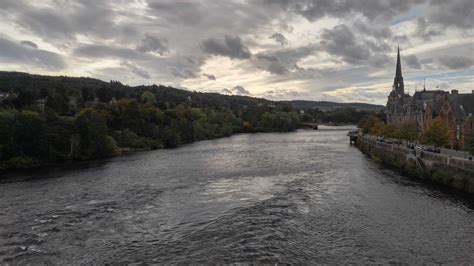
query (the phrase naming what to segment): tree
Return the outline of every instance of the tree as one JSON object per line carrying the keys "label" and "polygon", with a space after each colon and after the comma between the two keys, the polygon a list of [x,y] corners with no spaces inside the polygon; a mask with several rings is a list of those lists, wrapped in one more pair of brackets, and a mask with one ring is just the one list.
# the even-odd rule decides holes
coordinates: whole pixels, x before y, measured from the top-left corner
{"label": "tree", "polygon": [[469,151],[471,155],[474,155],[474,133],[471,133],[471,135],[468,147],[468,151]]}
{"label": "tree", "polygon": [[96,94],[98,98],[101,102],[108,103],[113,97],[113,92],[111,89],[104,86],[103,86],[98,89]]}
{"label": "tree", "polygon": [[47,137],[47,133],[45,123],[45,118],[40,114],[36,112],[27,110],[24,110],[17,114],[15,121],[14,138],[14,142],[20,151],[22,156],[27,156],[41,158],[47,155],[48,149]]}
{"label": "tree", "polygon": [[260,123],[262,127],[267,128],[271,128],[273,124],[273,115],[268,112],[266,112],[262,114],[260,119],[261,121]]}
{"label": "tree", "polygon": [[79,134],[80,138],[80,156],[84,158],[101,157],[113,155],[117,152],[117,146],[115,141],[112,137],[108,136],[108,128],[106,122],[105,114],[91,108],[86,108],[80,112],[75,121],[76,130]]}
{"label": "tree", "polygon": [[417,128],[415,123],[403,123],[398,130],[398,138],[406,140],[411,142],[417,140],[418,136]]}
{"label": "tree", "polygon": [[379,120],[373,124],[371,128],[370,126],[369,133],[370,135],[379,136],[385,136],[385,135],[387,131],[386,126],[382,121]]}
{"label": "tree", "polygon": [[141,98],[142,103],[147,104],[156,105],[156,97],[153,93],[149,91],[146,91],[142,93]]}
{"label": "tree", "polygon": [[7,159],[15,155],[18,150],[15,146],[14,140],[15,132],[14,133],[15,127],[15,121],[18,111],[14,110],[2,110],[0,113],[0,160]]}
{"label": "tree", "polygon": [[180,135],[178,131],[175,126],[173,126],[165,129],[163,135],[163,143],[166,148],[174,148],[178,146],[180,144],[181,140]]}
{"label": "tree", "polygon": [[387,124],[386,125],[384,121],[383,123],[385,124],[384,132],[384,136],[388,138],[397,138],[398,136],[398,129],[392,124]]}
{"label": "tree", "polygon": [[424,143],[429,144],[430,144],[441,147],[447,145],[449,141],[450,137],[450,134],[449,129],[442,119],[440,117],[436,117],[431,123],[423,134],[422,139]]}
{"label": "tree", "polygon": [[362,129],[362,131],[365,135],[366,134],[370,133],[372,128],[376,125],[380,126],[382,122],[377,116],[373,115],[371,115],[363,121],[362,121],[363,123],[359,125]]}

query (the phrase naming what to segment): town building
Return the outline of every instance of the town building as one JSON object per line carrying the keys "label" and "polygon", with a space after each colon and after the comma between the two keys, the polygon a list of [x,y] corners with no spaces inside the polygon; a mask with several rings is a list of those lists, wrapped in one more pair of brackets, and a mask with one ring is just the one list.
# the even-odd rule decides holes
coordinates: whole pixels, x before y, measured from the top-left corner
{"label": "town building", "polygon": [[437,117],[441,117],[450,130],[450,144],[451,148],[465,148],[469,141],[470,137],[474,132],[473,125],[474,127],[474,90],[470,93],[461,93],[457,90],[452,90],[451,93],[443,90],[428,90],[424,86],[422,91],[417,91],[411,96],[405,92],[400,56],[400,51],[398,48],[397,55],[396,71],[393,86],[388,98],[386,111],[387,117],[387,123],[398,127],[405,123],[414,123],[421,134],[429,127],[432,120]]}

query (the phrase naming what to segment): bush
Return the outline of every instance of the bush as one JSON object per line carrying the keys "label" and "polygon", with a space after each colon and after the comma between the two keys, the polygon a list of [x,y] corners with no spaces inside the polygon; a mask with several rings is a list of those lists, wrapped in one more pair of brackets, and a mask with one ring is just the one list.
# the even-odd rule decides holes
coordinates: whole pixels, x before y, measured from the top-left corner
{"label": "bush", "polygon": [[21,156],[17,156],[19,157],[13,157],[6,161],[0,162],[0,170],[17,169],[25,168],[30,167],[38,163],[38,161],[31,157]]}

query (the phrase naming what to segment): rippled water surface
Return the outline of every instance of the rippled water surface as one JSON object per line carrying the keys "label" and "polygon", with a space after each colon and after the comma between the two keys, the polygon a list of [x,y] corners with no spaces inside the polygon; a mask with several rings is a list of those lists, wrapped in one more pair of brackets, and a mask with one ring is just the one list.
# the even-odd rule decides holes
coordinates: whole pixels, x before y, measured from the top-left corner
{"label": "rippled water surface", "polygon": [[108,263],[199,263],[216,262],[309,263],[380,262],[474,263],[474,201],[470,198],[401,176],[374,163],[349,144],[344,129],[324,128],[318,131],[304,130],[288,133],[245,134],[187,145],[177,149],[143,152],[102,161],[76,164],[72,167],[57,169],[47,169],[2,180],[0,186],[0,262],[7,263],[101,264]]}

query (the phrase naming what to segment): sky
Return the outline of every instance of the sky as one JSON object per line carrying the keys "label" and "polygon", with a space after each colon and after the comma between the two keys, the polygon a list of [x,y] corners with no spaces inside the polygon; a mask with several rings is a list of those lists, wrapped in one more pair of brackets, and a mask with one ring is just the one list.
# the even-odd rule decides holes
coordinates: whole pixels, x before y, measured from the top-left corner
{"label": "sky", "polygon": [[474,88],[474,1],[470,0],[237,0],[100,0],[0,0],[0,70],[25,72],[50,75],[85,76],[107,80],[117,80],[130,85],[163,84],[187,90],[259,97],[275,100],[325,100],[341,102],[361,102],[385,104],[393,83],[397,46],[400,45],[405,91],[411,94],[422,89],[425,81],[427,89],[457,89],[461,92],[471,92]]}

